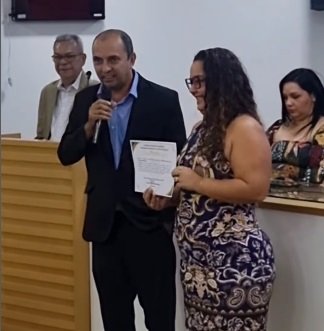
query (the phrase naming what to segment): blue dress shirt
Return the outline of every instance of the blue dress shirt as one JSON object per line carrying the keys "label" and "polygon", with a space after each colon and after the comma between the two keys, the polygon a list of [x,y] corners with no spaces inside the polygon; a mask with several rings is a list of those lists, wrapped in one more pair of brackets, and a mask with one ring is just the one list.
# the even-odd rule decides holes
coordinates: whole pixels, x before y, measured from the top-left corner
{"label": "blue dress shirt", "polygon": [[[138,73],[134,70],[134,76],[132,84],[128,94],[125,98],[116,105],[112,113],[112,115],[108,123],[110,136],[114,157],[115,168],[117,169],[119,165],[122,148],[126,134],[129,119],[132,107],[134,100],[138,97],[137,90],[138,83],[139,77]],[[98,95],[100,94],[103,88],[104,87],[100,86],[98,91]]]}

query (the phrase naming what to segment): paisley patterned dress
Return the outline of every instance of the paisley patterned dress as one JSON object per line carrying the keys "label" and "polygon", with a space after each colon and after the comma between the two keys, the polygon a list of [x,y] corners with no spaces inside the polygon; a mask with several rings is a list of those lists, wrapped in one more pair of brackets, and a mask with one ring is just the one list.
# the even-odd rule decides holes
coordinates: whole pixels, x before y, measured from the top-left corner
{"label": "paisley patterned dress", "polygon": [[[271,296],[275,273],[274,259],[272,246],[266,234],[260,229],[255,217],[255,206],[251,204],[232,204],[219,201],[198,194],[194,192],[182,191],[176,217],[175,231],[181,257],[180,272],[184,292],[186,325],[190,331],[265,331],[269,301]],[[189,167],[201,175],[211,178],[220,179],[233,179],[233,173],[228,162],[221,153],[217,153],[212,165],[198,153],[199,140],[201,139],[201,127],[198,126],[191,134],[178,159],[178,165]]]}

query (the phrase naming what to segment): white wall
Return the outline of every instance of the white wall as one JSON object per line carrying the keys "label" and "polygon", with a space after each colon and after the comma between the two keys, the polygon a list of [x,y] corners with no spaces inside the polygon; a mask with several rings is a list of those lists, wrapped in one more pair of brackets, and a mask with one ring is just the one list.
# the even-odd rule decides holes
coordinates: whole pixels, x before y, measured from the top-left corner
{"label": "white wall", "polygon": [[[194,107],[194,102],[184,86],[184,78],[188,76],[190,64],[195,53],[202,48],[218,46],[230,48],[242,59],[251,79],[261,115],[266,125],[277,119],[280,113],[280,104],[278,92],[278,83],[282,76],[295,67],[305,66],[313,68],[324,75],[324,13],[309,11],[309,0],[203,0],[166,0],[162,1],[142,0],[107,0],[107,20],[97,22],[61,23],[21,23],[11,22],[8,17],[11,0],[2,0],[1,6],[1,132],[21,132],[24,137],[35,137],[38,99],[41,88],[56,77],[51,58],[53,41],[56,35],[63,33],[76,33],[82,37],[88,57],[85,69],[92,70],[90,48],[94,35],[107,28],[122,28],[132,36],[138,57],[136,68],[146,77],[178,90],[188,131],[199,116]],[[320,331],[317,323],[321,318],[320,313],[313,314],[308,310],[303,313],[300,305],[295,309],[294,299],[302,300],[306,290],[300,291],[294,282],[302,281],[299,275],[295,276],[299,269],[294,267],[293,272],[287,268],[284,275],[293,281],[286,284],[294,289],[295,297],[284,299],[285,282],[279,280],[279,290],[275,296],[270,331],[297,331],[305,330]],[[93,310],[92,331],[102,331],[96,296],[93,296]],[[184,331],[181,299],[181,295],[178,302],[177,331]],[[277,221],[274,228],[270,228],[271,235],[276,236],[280,228],[282,215],[274,215]],[[310,257],[316,251],[316,247],[304,244],[303,248]],[[285,263],[283,259],[290,261],[292,250],[278,258],[281,266]],[[138,315],[139,331],[144,330],[142,316]],[[295,235],[301,235],[308,229],[304,224]],[[275,245],[281,254],[283,248],[276,238]],[[309,273],[324,274],[319,269],[310,269]],[[319,297],[317,302],[319,308],[323,307],[323,297]],[[313,245],[321,245],[317,237]],[[266,217],[266,221],[272,222],[272,217]],[[305,268],[315,266],[306,263]],[[304,216],[300,216],[300,221],[305,220]],[[287,317],[281,317],[285,311]],[[287,310],[288,303],[292,306]],[[285,239],[280,232],[280,238]],[[285,327],[280,327],[281,321]]]}
{"label": "white wall", "polygon": [[253,84],[260,111],[267,126],[278,117],[280,107],[277,86],[279,79],[290,69],[300,66],[309,66],[324,73],[324,13],[310,11],[308,0],[271,0],[266,1],[252,0],[239,1],[235,0],[204,0],[203,2],[194,0],[167,0],[161,1],[141,0],[136,1],[124,0],[110,0],[107,4],[105,21],[73,23],[13,22],[9,20],[10,0],[1,1],[2,10],[1,37],[1,115],[3,132],[20,131],[25,138],[35,136],[38,99],[41,88],[56,77],[51,58],[53,41],[56,35],[68,32],[80,34],[83,39],[88,57],[85,69],[92,69],[90,47],[94,35],[104,29],[113,27],[125,29],[132,36],[138,56],[136,68],[148,78],[169,86],[179,91],[187,128],[188,130],[199,117],[194,108],[194,102],[186,90],[183,79],[188,76],[189,68],[194,54],[201,48],[220,46],[231,48],[241,58],[247,69]]}

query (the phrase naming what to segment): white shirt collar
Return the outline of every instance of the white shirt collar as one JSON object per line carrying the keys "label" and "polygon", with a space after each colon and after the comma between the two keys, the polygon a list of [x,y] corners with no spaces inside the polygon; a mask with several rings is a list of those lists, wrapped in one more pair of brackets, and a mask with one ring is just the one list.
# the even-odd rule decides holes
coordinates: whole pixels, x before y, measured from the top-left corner
{"label": "white shirt collar", "polygon": [[71,87],[75,89],[76,90],[78,90],[80,85],[81,75],[82,77],[82,71],[81,71],[75,81],[70,85],[66,87],[65,88],[62,84],[62,80],[60,79],[57,84],[57,88],[61,90],[66,90],[71,89]]}

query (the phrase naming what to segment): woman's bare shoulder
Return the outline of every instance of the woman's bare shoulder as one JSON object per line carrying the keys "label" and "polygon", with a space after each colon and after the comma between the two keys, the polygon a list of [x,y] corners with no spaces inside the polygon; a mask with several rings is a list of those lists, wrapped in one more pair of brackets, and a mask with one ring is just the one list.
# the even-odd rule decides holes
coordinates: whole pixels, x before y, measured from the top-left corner
{"label": "woman's bare shoulder", "polygon": [[236,117],[229,125],[227,131],[230,133],[238,133],[236,132],[244,133],[245,130],[251,132],[251,130],[255,130],[259,131],[260,129],[264,132],[264,129],[261,123],[256,119],[249,115],[243,115]]}

